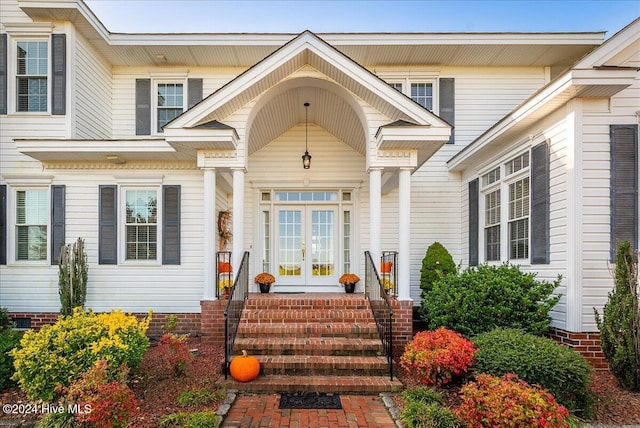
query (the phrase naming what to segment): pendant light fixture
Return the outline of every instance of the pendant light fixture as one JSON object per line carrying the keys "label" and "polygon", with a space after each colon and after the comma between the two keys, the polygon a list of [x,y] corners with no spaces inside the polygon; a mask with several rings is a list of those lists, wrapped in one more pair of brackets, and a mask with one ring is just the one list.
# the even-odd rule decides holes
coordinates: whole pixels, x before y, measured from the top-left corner
{"label": "pendant light fixture", "polygon": [[302,156],[303,168],[306,169],[310,169],[310,165],[312,156],[308,153],[308,107],[311,105],[307,102],[304,103],[305,111],[305,152]]}

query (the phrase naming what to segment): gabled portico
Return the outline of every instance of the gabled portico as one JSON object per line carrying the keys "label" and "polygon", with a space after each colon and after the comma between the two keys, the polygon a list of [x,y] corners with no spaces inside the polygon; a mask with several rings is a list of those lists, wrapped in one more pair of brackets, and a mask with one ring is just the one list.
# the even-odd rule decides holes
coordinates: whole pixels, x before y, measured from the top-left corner
{"label": "gabled portico", "polygon": [[[332,218],[323,222],[325,228],[336,228],[322,237],[309,235],[310,239],[344,239],[343,197],[348,197],[354,213],[367,206],[369,225],[367,234],[354,233],[363,242],[354,244],[352,272],[359,273],[361,268],[360,254],[367,248],[376,261],[380,256],[380,231],[385,221],[396,221],[400,224],[398,239],[398,298],[409,301],[409,257],[411,173],[420,166],[450,138],[451,125],[399,92],[309,31],[303,33],[175,119],[164,128],[165,141],[177,151],[197,155],[197,164],[204,172],[204,197],[205,266],[203,293],[205,300],[213,299],[214,253],[216,247],[216,187],[222,182],[230,184],[232,189],[233,229],[233,264],[237,266],[244,251],[250,249],[256,254],[265,254],[268,247],[284,241],[272,238],[271,245],[260,231],[260,198],[278,198],[281,192],[335,192],[338,202],[317,203],[318,209],[299,210],[306,204],[270,204],[270,217],[293,215],[295,227],[308,215],[309,227],[318,227],[319,220],[312,220],[312,216]],[[335,256],[330,256],[326,265],[309,265],[309,269],[336,285],[335,277],[349,264],[343,255],[348,251],[343,240],[335,241]],[[382,216],[382,196],[399,185],[398,218],[385,220]],[[303,150],[302,128],[312,126],[311,154],[317,153],[310,170],[303,171],[299,159]],[[282,261],[275,263],[275,249],[268,254],[269,260],[254,258],[252,273],[270,268],[281,274],[287,269]],[[342,161],[330,156],[343,150],[352,161],[354,171],[336,174]],[[273,151],[279,165],[259,174],[254,173],[269,151]],[[295,238],[301,245],[302,260],[306,251],[304,236]],[[353,215],[353,231],[361,228],[359,217]],[[305,122],[304,102],[310,102],[308,122]],[[279,255],[299,249],[279,248]],[[369,189],[359,189],[360,183],[367,183]],[[322,283],[322,278],[315,278],[317,284]],[[251,207],[244,208],[249,200]]]}

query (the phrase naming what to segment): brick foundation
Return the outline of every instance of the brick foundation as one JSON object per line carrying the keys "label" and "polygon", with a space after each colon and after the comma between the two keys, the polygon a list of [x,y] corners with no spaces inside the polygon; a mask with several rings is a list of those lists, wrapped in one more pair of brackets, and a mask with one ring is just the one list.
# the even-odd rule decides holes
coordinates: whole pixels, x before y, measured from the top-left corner
{"label": "brick foundation", "polygon": [[201,308],[201,335],[204,343],[220,346],[224,346],[224,310],[227,302],[226,298],[222,300],[204,300],[200,302]]}
{"label": "brick foundation", "polygon": [[57,320],[60,315],[58,312],[52,313],[47,312],[37,313],[30,313],[21,312],[17,313],[10,313],[8,314],[10,322],[13,322],[14,319],[31,319],[31,328],[35,330],[39,330],[42,326],[47,325],[54,324]]}
{"label": "brick foundation", "polygon": [[601,349],[600,343],[600,332],[594,332],[576,333],[554,328],[552,328],[549,334],[550,337],[559,343],[564,345],[578,352],[585,357],[596,370],[608,370],[608,363]]}
{"label": "brick foundation", "polygon": [[[201,314],[197,313],[177,313],[173,314],[165,313],[153,313],[152,318],[147,335],[151,337],[156,337],[162,335],[162,328],[166,323],[168,315],[175,315],[178,321],[176,331],[177,334],[189,334],[194,337],[201,335]],[[38,330],[45,325],[54,324],[60,315],[59,313],[10,313],[8,318],[12,321],[17,318],[26,318],[31,320],[31,329]],[[146,317],[147,313],[132,313],[139,319]]]}
{"label": "brick foundation", "polygon": [[393,299],[391,299],[392,308],[394,312],[393,319],[393,353],[394,357],[400,357],[404,351],[405,345],[413,339],[413,301],[400,301]]}

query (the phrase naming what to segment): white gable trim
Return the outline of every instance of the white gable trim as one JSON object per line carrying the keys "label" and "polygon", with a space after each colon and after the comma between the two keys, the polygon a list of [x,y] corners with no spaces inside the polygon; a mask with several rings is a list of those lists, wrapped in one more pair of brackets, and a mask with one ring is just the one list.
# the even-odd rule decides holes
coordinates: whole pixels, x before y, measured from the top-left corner
{"label": "white gable trim", "polygon": [[441,127],[450,127],[447,123],[437,116],[398,92],[372,73],[350,59],[309,31],[305,31],[261,62],[252,67],[189,110],[165,126],[165,130],[194,127],[203,121],[214,119],[223,120],[225,117],[212,117],[211,114],[243,93],[262,83],[263,88],[258,88],[258,93],[271,88],[276,82],[269,81],[278,70],[286,65],[297,69],[305,64],[320,60],[347,78],[345,84],[353,93],[358,90],[357,86],[362,86],[369,97],[375,97],[399,111],[402,116],[421,125],[429,125]]}

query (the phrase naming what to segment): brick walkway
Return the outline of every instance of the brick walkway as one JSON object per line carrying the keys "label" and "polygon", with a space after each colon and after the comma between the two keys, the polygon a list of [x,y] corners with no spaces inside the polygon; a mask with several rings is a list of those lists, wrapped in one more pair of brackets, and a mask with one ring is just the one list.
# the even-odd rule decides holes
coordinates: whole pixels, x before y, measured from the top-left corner
{"label": "brick walkway", "polygon": [[301,428],[319,428],[323,427],[340,428],[370,427],[381,428],[392,428],[396,426],[379,396],[351,395],[341,395],[342,410],[313,410],[309,409],[301,410],[279,409],[280,395],[276,394],[259,395],[249,394],[241,394],[236,398],[221,427],[236,428],[234,427],[251,428],[265,427],[274,428],[282,427]]}

